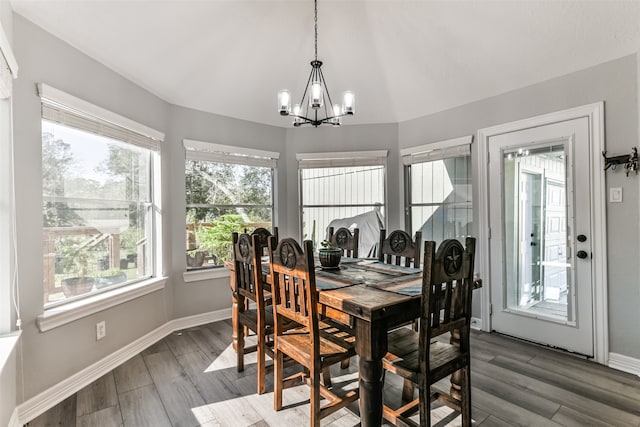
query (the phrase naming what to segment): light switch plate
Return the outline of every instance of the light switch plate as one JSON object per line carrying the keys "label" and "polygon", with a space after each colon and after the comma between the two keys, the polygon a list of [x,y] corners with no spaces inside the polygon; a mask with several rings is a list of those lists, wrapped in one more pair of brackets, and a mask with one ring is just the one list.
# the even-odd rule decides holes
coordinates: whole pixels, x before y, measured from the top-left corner
{"label": "light switch plate", "polygon": [[623,200],[622,192],[622,188],[620,187],[616,187],[614,188],[610,188],[609,201],[612,203],[621,203]]}

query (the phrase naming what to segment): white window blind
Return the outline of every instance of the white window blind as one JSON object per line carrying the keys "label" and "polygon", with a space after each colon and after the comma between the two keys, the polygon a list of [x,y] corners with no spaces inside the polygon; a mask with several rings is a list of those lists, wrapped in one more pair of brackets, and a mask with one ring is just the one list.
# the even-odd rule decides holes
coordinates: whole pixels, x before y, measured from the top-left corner
{"label": "white window blind", "polygon": [[447,140],[401,150],[402,161],[404,165],[408,165],[445,159],[454,157],[469,156],[471,152],[471,145],[473,138],[472,136],[458,138]]}
{"label": "white window blind", "polygon": [[42,102],[42,118],[60,124],[129,143],[140,147],[157,151],[160,149],[160,143],[164,138],[164,134],[124,117],[41,83],[38,87]]}
{"label": "white window blind", "polygon": [[201,160],[213,162],[228,163],[275,168],[280,154],[276,152],[213,143],[186,139],[183,142],[186,152],[186,160]]}
{"label": "white window blind", "polygon": [[375,166],[385,165],[386,159],[388,154],[388,150],[377,150],[375,151],[341,152],[329,153],[298,153],[296,157],[298,161],[300,169],[339,167]]}

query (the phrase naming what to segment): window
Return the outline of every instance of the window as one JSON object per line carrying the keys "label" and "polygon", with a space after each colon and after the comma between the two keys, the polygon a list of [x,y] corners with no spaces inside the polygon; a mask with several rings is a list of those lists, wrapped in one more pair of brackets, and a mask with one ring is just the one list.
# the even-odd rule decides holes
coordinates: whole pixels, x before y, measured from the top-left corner
{"label": "window", "polygon": [[[406,224],[410,225],[410,232],[422,231],[423,241],[432,240],[438,243],[446,239],[453,238],[461,240],[472,234],[472,198],[470,148],[471,137],[467,137],[401,151],[405,165],[406,200],[407,210]],[[425,151],[425,148],[435,146],[440,148]]]}
{"label": "window", "polygon": [[279,153],[235,147],[197,141],[185,140],[186,157],[185,168],[186,218],[186,254],[187,270],[222,266],[224,262],[233,258],[231,234],[261,227],[272,229],[274,213],[274,189],[276,161]]}
{"label": "window", "polygon": [[326,237],[328,228],[332,226],[336,229],[343,226],[351,229],[360,228],[359,254],[363,256],[372,255],[379,238],[379,231],[384,225],[386,190],[385,167],[387,151],[371,151],[367,152],[341,153],[306,153],[297,155],[300,170],[301,190],[301,219],[303,238],[312,240],[317,248]]}
{"label": "window", "polygon": [[[77,104],[101,112],[101,109],[41,84],[42,108],[43,228],[44,284],[44,303],[46,308],[155,276],[154,232],[155,228],[154,190],[154,175],[159,165],[159,141],[152,138],[95,117],[93,113],[76,109]],[[58,97],[75,105],[60,104]]]}
{"label": "window", "polygon": [[11,102],[13,79],[17,78],[18,66],[12,50],[1,24],[0,25],[0,335],[12,330],[12,311],[18,320],[20,316],[17,296],[17,283],[15,273],[14,229],[13,170]]}

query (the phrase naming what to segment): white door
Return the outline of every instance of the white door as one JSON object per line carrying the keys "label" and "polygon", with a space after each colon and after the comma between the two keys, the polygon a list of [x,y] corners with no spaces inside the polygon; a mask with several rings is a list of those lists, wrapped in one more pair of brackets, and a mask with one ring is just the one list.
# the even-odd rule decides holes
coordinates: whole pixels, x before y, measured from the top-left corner
{"label": "white door", "polygon": [[590,173],[590,144],[589,119],[585,117],[490,136],[488,140],[489,154],[489,196],[491,303],[491,328],[496,331],[590,356],[594,355],[593,332],[592,236]]}

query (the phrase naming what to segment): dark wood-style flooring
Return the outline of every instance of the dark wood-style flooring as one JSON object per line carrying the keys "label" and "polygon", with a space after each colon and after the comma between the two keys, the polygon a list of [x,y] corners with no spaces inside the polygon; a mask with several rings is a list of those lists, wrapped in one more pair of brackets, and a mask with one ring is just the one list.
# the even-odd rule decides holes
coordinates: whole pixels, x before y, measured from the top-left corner
{"label": "dark wood-style flooring", "polygon": [[[255,354],[247,356],[245,373],[237,373],[235,353],[231,346],[231,325],[229,321],[222,321],[173,333],[29,423],[29,427],[52,426],[148,426],[152,427],[171,426],[253,426],[296,427],[309,425],[308,386],[301,386],[284,391],[285,410],[274,412],[271,375],[268,375],[268,394],[256,395]],[[474,426],[640,426],[640,378],[586,360],[494,334],[474,332],[472,339],[472,399]],[[356,426],[359,422],[356,404],[324,419],[323,426]],[[446,407],[434,408],[434,426],[460,426],[460,419]],[[334,386],[339,387],[357,378],[357,360],[352,360],[350,368],[345,371],[336,366],[333,375]],[[393,404],[399,403],[401,381],[387,374],[385,385],[385,399]]]}

